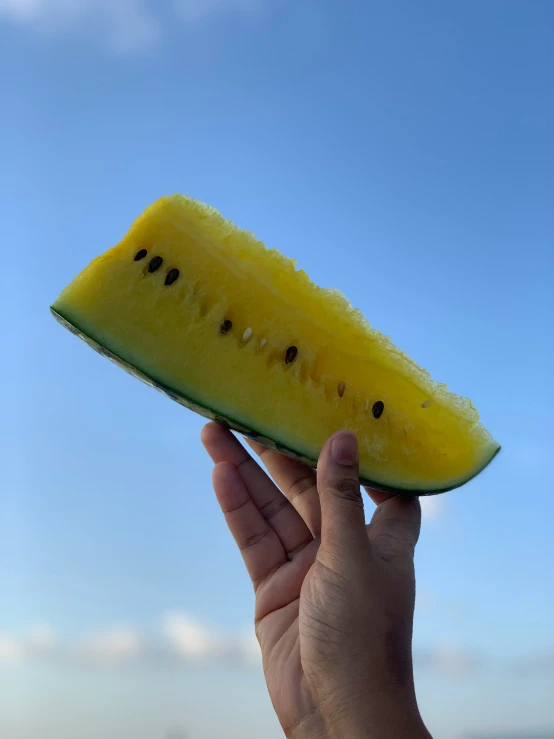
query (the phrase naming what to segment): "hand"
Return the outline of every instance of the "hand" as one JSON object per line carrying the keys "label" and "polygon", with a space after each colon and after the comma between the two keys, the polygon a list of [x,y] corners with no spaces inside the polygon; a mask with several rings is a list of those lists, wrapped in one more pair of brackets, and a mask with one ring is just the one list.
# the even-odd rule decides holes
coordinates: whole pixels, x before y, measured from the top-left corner
{"label": "hand", "polygon": [[272,702],[286,736],[290,739],[431,739],[419,715],[414,691],[411,650],[415,587],[413,556],[420,529],[421,512],[418,499],[406,499],[366,490],[377,506],[370,524],[366,526],[359,481],[356,437],[344,431],[333,435],[321,452],[317,472],[254,442],[247,442],[263,461],[275,484],[227,429],[212,422],[203,428],[202,441],[214,463],[213,486],[229,527],[241,551],[256,594],[255,625],[262,652],[265,677]]}

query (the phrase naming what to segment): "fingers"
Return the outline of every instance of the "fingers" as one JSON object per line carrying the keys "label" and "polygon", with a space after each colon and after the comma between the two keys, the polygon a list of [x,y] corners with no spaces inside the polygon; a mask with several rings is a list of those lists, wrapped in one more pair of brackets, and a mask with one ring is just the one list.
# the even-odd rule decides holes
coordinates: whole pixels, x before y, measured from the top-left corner
{"label": "fingers", "polygon": [[314,539],[308,528],[296,510],[228,429],[216,423],[210,423],[202,430],[202,441],[209,455],[215,463],[228,462],[234,466],[244,485],[250,498],[262,517],[274,530],[279,538],[286,553],[291,557]]}
{"label": "fingers", "polygon": [[367,529],[372,548],[382,559],[389,561],[399,555],[407,555],[412,558],[419,536],[421,524],[421,508],[418,498],[404,498],[378,491],[366,486],[365,490],[377,507]]}
{"label": "fingers", "polygon": [[239,548],[255,589],[268,577],[289,560],[277,534],[267,522],[253,502],[236,468],[229,462],[221,462],[214,467],[212,479],[215,492],[229,528]]}
{"label": "fingers", "polygon": [[260,622],[269,614],[286,608],[300,598],[302,587],[307,574],[314,563],[320,541],[314,539],[311,543],[295,556],[293,560],[287,561],[272,574],[261,582],[256,592],[256,600],[255,617],[256,623]]}
{"label": "fingers", "polygon": [[393,496],[377,506],[368,529],[368,534],[373,549],[385,559],[388,560],[397,555],[406,555],[413,556],[414,551],[419,537],[421,525],[421,506],[418,498],[403,498],[399,496]]}
{"label": "fingers", "polygon": [[247,439],[247,442],[254,452],[259,455],[269,473],[305,522],[314,537],[319,537],[321,530],[321,510],[317,486],[315,471],[298,461],[288,457],[268,448],[257,442]]}
{"label": "fingers", "polygon": [[335,553],[339,552],[348,559],[357,560],[360,556],[360,552],[369,547],[365,525],[364,508],[360,488],[358,466],[358,449],[356,437],[351,433],[342,431],[333,435],[325,445],[320,455],[317,475],[322,511],[321,552]]}
{"label": "fingers", "polygon": [[364,489],[376,506],[393,497],[393,495],[368,487],[364,487]]}

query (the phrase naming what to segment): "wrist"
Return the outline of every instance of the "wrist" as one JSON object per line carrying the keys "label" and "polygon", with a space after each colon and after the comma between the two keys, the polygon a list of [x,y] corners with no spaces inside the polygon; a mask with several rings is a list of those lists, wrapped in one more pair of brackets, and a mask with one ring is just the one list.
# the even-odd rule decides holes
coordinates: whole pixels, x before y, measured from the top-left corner
{"label": "wrist", "polygon": [[[395,717],[392,721],[356,720],[351,720],[343,724],[328,728],[325,735],[325,739],[404,739],[432,739],[420,716],[399,719]],[[312,739],[311,735],[305,739]]]}
{"label": "wrist", "polygon": [[326,727],[325,722],[318,710],[314,710],[306,715],[297,723],[293,727],[283,730],[287,739],[330,739]]}
{"label": "wrist", "polygon": [[383,694],[373,694],[371,701],[352,698],[340,701],[323,713],[326,727],[326,739],[396,739],[432,739],[423,722],[414,696]]}

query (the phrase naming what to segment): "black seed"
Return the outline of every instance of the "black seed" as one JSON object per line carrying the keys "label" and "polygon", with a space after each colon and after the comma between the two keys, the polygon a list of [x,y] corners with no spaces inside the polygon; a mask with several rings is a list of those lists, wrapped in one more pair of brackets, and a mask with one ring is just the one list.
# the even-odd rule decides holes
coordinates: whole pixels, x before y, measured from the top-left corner
{"label": "black seed", "polygon": [[224,335],[228,333],[232,328],[232,323],[230,320],[226,319],[220,325],[220,333]]}
{"label": "black seed", "polygon": [[143,259],[143,258],[147,256],[147,250],[143,248],[137,252],[134,258],[134,261],[139,261]]}
{"label": "black seed", "polygon": [[343,397],[345,390],[345,383],[341,381],[338,385],[337,388],[338,393],[340,397]]}
{"label": "black seed", "polygon": [[172,285],[178,278],[180,273],[178,269],[174,268],[169,271],[166,277],[164,285],[168,286]]}
{"label": "black seed", "polygon": [[384,404],[382,401],[378,401],[373,404],[372,411],[373,415],[376,419],[380,418],[384,410]]}
{"label": "black seed", "polygon": [[296,346],[291,346],[287,348],[285,358],[285,363],[288,364],[292,363],[295,359],[297,355],[298,351]]}
{"label": "black seed", "polygon": [[148,272],[152,273],[158,270],[161,266],[163,262],[163,259],[159,256],[155,256],[157,257],[152,258],[148,266]]}

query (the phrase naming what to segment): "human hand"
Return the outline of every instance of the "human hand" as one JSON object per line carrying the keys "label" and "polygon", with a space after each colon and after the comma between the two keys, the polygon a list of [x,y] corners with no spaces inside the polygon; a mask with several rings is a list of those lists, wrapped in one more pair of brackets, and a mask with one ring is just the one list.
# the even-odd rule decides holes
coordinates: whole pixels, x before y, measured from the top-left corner
{"label": "human hand", "polygon": [[339,432],[330,438],[321,452],[317,472],[255,442],[247,442],[263,461],[275,484],[227,429],[212,422],[203,428],[202,442],[214,462],[213,485],[230,530],[237,543],[254,586],[256,633],[261,646],[265,677],[273,705],[286,736],[292,739],[431,739],[420,717],[415,697],[411,649],[415,588],[413,556],[420,529],[421,512],[418,499],[404,499],[367,489],[377,507],[370,524],[366,526],[358,473],[357,443],[354,434]]}

